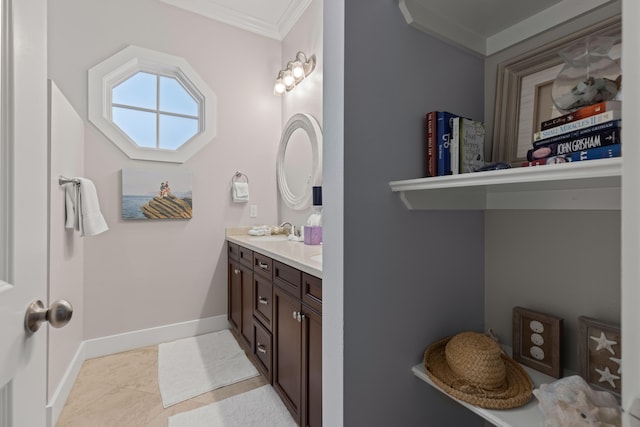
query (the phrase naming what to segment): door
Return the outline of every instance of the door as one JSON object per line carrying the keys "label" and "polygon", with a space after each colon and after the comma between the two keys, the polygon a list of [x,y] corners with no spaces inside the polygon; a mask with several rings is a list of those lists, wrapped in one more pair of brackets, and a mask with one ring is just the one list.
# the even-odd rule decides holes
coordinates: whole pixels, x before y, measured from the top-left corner
{"label": "door", "polygon": [[46,425],[46,328],[30,336],[25,332],[24,318],[27,307],[34,300],[46,301],[47,263],[47,217],[48,195],[47,167],[48,163],[47,142],[46,0],[2,0],[1,30],[2,38],[0,79],[2,83],[0,90],[1,139],[0,144],[0,281],[0,340],[3,344],[0,350],[0,427],[42,427]]}
{"label": "door", "polygon": [[274,336],[273,353],[274,357],[273,364],[273,386],[278,393],[298,424],[301,425],[302,378],[302,326],[296,315],[301,315],[301,302],[278,287],[274,286]]}
{"label": "door", "polygon": [[304,366],[304,371],[302,376],[303,390],[303,402],[302,421],[301,425],[304,427],[322,427],[322,316],[303,304],[303,311],[305,316],[303,322],[303,350],[302,359]]}

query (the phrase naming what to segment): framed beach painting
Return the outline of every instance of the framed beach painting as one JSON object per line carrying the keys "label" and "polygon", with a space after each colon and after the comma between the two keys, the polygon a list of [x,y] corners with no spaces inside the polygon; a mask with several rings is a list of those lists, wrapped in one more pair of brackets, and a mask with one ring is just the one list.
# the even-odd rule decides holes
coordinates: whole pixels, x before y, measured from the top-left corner
{"label": "framed beach painting", "polygon": [[122,218],[129,220],[182,219],[192,219],[192,176],[191,172],[173,171],[155,171],[131,169],[122,169]]}

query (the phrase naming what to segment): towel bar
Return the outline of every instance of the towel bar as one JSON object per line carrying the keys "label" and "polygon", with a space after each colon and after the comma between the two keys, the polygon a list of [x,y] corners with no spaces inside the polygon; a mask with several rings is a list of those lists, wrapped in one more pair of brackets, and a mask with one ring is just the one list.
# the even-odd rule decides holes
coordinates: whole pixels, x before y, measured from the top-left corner
{"label": "towel bar", "polygon": [[72,183],[76,185],[80,185],[80,180],[78,179],[72,178],[68,178],[63,176],[59,176],[59,181],[58,179],[59,185],[63,185],[68,183]]}

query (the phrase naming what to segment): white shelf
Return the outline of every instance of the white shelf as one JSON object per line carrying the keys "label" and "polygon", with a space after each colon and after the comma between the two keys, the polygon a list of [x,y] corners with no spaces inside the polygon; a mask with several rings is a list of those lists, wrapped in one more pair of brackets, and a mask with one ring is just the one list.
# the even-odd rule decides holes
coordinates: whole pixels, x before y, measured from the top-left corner
{"label": "white shelf", "polygon": [[433,177],[389,182],[392,192],[399,192],[402,200],[409,210],[477,210],[500,209],[567,209],[620,210],[622,158],[614,158],[562,164],[507,169],[437,177]]}
{"label": "white shelf", "polygon": [[[412,372],[419,378],[478,415],[495,425],[501,427],[541,427],[544,423],[544,418],[538,407],[537,399],[534,396],[526,405],[516,408],[504,410],[493,410],[481,408],[462,401],[448,394],[432,382],[426,373],[423,363],[412,367]],[[533,369],[523,366],[531,378],[536,388],[541,384],[550,383],[556,381],[556,379]]]}

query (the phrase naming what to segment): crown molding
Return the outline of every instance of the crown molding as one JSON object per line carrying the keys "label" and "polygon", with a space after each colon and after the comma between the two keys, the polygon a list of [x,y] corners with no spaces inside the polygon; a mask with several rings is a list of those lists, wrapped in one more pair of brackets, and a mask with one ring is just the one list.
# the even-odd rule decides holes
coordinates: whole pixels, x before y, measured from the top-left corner
{"label": "crown molding", "polygon": [[266,20],[247,15],[237,10],[219,4],[212,0],[158,0],[164,3],[207,17],[226,24],[270,38],[278,40],[282,40],[304,12],[312,0],[292,0],[279,18],[277,22],[270,22]]}

